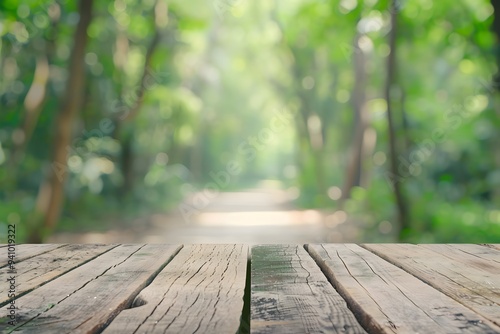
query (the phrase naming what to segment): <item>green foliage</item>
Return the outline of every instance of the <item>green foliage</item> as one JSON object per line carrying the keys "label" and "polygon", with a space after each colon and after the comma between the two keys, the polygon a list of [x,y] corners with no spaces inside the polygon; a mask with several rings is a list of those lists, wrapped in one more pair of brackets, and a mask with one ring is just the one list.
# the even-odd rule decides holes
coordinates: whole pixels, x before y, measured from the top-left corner
{"label": "green foliage", "polygon": [[[210,174],[226,170],[228,162],[237,162],[241,169],[221,191],[255,186],[262,179],[275,179],[300,194],[295,203],[301,208],[342,209],[364,232],[364,241],[393,241],[397,236],[397,217],[392,187],[388,179],[388,134],[384,93],[387,54],[396,52],[397,87],[393,89],[392,104],[395,110],[399,176],[408,204],[412,226],[407,242],[498,242],[500,238],[500,190],[498,92],[491,88],[492,74],[496,72],[495,53],[499,45],[491,27],[494,15],[490,1],[400,1],[396,50],[389,50],[387,35],[390,28],[389,0],[294,1],[168,1],[168,24],[157,31],[154,16],[155,1],[118,0],[96,3],[85,56],[87,83],[84,91],[85,101],[73,130],[74,139],[68,149],[68,167],[61,170],[69,176],[65,186],[65,203],[58,229],[67,231],[104,230],[143,215],[174,210],[187,185],[202,187],[213,180]],[[76,1],[19,1],[5,0],[0,5],[0,236],[8,223],[17,222],[19,242],[26,239],[36,207],[44,197],[38,193],[51,165],[54,142],[55,117],[66,85],[73,34],[78,18]],[[355,88],[362,85],[367,130],[354,187],[340,199],[328,193],[333,186],[344,190],[357,125]],[[44,95],[31,137],[23,147],[23,125],[29,114],[25,103],[43,86]],[[144,69],[148,50],[157,32],[160,36],[148,69]],[[45,86],[38,75],[45,58],[51,72]],[[283,121],[283,127],[273,128],[274,116],[282,111],[291,116]],[[358,56],[364,56],[363,70],[367,81],[361,84],[355,73],[360,70]],[[129,120],[123,118],[138,103],[142,103],[136,116]]]}

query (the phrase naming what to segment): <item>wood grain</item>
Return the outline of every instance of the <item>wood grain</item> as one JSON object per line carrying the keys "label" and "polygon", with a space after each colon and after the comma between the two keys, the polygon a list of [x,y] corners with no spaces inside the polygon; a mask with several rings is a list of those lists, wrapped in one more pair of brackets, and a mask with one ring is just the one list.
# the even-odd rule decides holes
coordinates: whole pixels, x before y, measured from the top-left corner
{"label": "wood grain", "polygon": [[[61,247],[34,257],[29,258],[16,265],[16,283],[16,297],[18,298],[27,292],[34,289],[75,268],[118,245],[80,245],[74,244]],[[9,288],[7,284],[0,285],[0,305],[4,305],[9,302],[8,294],[7,292]],[[6,270],[0,273],[0,281],[5,282],[10,275]]]}
{"label": "wood grain", "polygon": [[474,244],[421,244],[417,245],[434,251],[446,257],[447,256],[454,261],[460,262],[469,266],[469,265],[482,271],[483,270],[490,271],[496,273],[500,273],[500,251],[493,248],[489,248]]}
{"label": "wood grain", "polygon": [[482,244],[482,246],[484,246],[498,250],[500,250],[500,244]]}
{"label": "wood grain", "polygon": [[[164,245],[122,245],[107,252],[93,260],[34,290],[15,301],[18,308],[18,325],[15,330],[25,333],[97,333],[115,316],[123,309],[129,306],[135,297],[156,275],[167,264],[180,248],[180,246]],[[6,308],[1,308],[0,313],[0,318],[6,319]],[[0,331],[6,329],[7,324],[0,322]]]}
{"label": "wood grain", "polygon": [[371,332],[384,333],[500,333],[500,328],[449,297],[426,284],[414,276],[391,264],[367,250],[355,245],[323,244],[325,245],[309,245],[308,250],[337,289],[347,301],[351,309],[355,311],[360,322]]}
{"label": "wood grain", "polygon": [[137,307],[122,311],[102,333],[236,333],[240,325],[240,318],[242,313],[248,246],[240,245],[190,245],[184,247],[168,266],[156,277],[152,284],[141,292],[134,303]]}
{"label": "wood grain", "polygon": [[[17,245],[16,244],[15,259],[16,264],[22,261],[53,250],[61,247],[66,246],[63,244],[21,244]],[[0,259],[0,268],[7,266],[8,262],[7,256],[2,256]],[[7,248],[3,252],[7,253]]]}
{"label": "wood grain", "polygon": [[500,326],[500,252],[494,249],[475,245],[402,245],[366,244],[364,247],[415,276],[440,291],[485,317]]}
{"label": "wood grain", "polygon": [[358,333],[366,333],[364,329],[360,326],[352,313],[347,307],[346,303],[330,284],[317,265],[302,246],[292,245],[264,245],[252,247],[252,264],[251,321],[251,333]]}

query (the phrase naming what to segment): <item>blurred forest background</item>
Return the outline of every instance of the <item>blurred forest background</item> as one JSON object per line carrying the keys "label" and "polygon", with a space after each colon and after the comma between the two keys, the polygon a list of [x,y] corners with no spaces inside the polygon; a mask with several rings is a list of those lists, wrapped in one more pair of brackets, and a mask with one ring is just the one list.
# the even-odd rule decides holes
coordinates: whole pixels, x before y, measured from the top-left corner
{"label": "blurred forest background", "polygon": [[500,5],[498,0],[274,0],[150,0],[78,1],[3,0],[0,4],[0,242],[6,242],[7,224],[16,224],[18,242],[41,242],[54,233],[100,231],[136,228],[149,216],[176,213],[179,220],[201,212],[216,195],[266,184],[286,195],[292,208],[321,213],[323,228],[330,230],[349,223],[357,227],[355,241],[464,242],[500,242],[500,75]]}

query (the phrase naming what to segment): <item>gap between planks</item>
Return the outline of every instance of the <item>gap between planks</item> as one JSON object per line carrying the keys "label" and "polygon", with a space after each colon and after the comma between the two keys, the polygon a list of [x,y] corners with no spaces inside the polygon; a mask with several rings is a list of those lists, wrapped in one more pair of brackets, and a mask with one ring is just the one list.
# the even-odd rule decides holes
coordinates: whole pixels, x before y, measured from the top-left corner
{"label": "gap between planks", "polygon": [[186,245],[160,274],[158,274],[153,283],[139,293],[134,303],[137,307],[124,310],[110,323],[103,333],[190,333],[236,333],[241,326],[241,319],[244,303],[243,299],[246,280],[246,274],[248,251],[248,246],[240,244],[232,245]]}
{"label": "gap between planks", "polygon": [[500,251],[495,249],[471,244],[453,244],[449,245],[433,244],[412,245],[408,244],[365,244],[363,247],[419,279],[499,326],[500,322],[500,295],[498,290],[500,286]]}
{"label": "gap between planks", "polygon": [[[96,258],[106,252],[119,245],[75,244],[73,245],[64,245],[39,254],[16,262],[16,271],[15,275],[16,281],[16,296],[13,298],[15,300],[35,289],[88,262]],[[8,297],[9,284],[0,286],[0,307],[9,304],[12,299]],[[5,282],[11,274],[3,270],[0,274],[0,281]]]}
{"label": "gap between planks", "polygon": [[304,333],[366,333],[347,306],[345,301],[334,289],[315,262],[302,246],[296,245],[261,245],[252,247],[252,253],[251,322],[251,334],[278,333],[295,334]]}
{"label": "gap between planks", "polygon": [[[61,321],[53,318],[50,318],[50,308],[44,311],[46,316],[49,315],[48,319],[46,319],[43,321],[38,323],[39,328],[34,327],[36,328],[31,328],[32,326],[31,325],[35,326],[37,321],[33,320],[34,322],[29,325],[30,326],[19,328],[24,331],[36,333],[38,329],[43,329],[44,324],[45,325],[50,325],[51,321],[52,323],[56,322]],[[320,261],[315,258],[308,247],[309,245],[306,245],[306,249],[308,250],[309,254],[306,253],[308,258],[312,258],[308,255],[311,255],[313,259],[314,258],[313,262],[317,261],[314,264],[317,269],[319,265],[322,271],[323,269],[323,274],[327,276],[330,281],[332,285],[344,295],[342,292],[342,289],[338,289],[336,285],[339,285],[333,282],[335,281],[330,278],[331,275],[327,269],[325,270],[322,265]],[[375,325],[371,327],[370,326],[377,323],[374,321],[370,320],[370,317],[364,317],[363,314],[357,313],[356,315],[359,321],[362,322],[365,327],[371,330],[377,327]],[[389,328],[379,330],[379,332],[399,332],[404,331],[404,327],[398,326],[398,322],[393,322],[394,328],[393,326],[389,324]],[[142,291],[146,290],[146,286],[158,277],[159,273],[157,272],[155,276],[151,276],[149,282],[144,286],[142,290],[139,290],[135,295],[139,294],[139,296],[136,300],[136,306],[140,306],[141,305],[141,295]],[[471,314],[466,312],[465,314],[461,314],[461,316],[465,318],[463,319],[454,319],[452,320],[456,322],[454,323],[460,323],[464,321],[464,319],[470,322],[474,325],[477,320],[474,319],[476,318],[471,317]],[[382,260],[382,258],[375,254],[374,253],[374,252],[370,250],[371,251],[366,251],[370,256],[366,255],[372,260],[368,262],[373,265],[374,264],[370,262],[375,258],[371,257],[374,256],[380,260],[375,260],[375,268],[377,268],[377,270],[381,270],[378,266],[380,261],[386,262],[385,260]],[[114,313],[110,315],[108,322],[106,322],[96,329],[96,333],[106,329],[106,325],[120,312],[119,308],[117,308]],[[382,276],[388,274],[383,270],[394,270],[393,268],[399,269],[394,266],[395,265],[389,264],[387,261],[387,263],[383,265],[382,266],[382,272]],[[45,251],[40,252],[41,248],[37,251],[39,251],[39,255],[56,250],[59,248],[65,246],[63,245],[55,245],[59,247],[57,247],[50,249],[48,248],[47,247]],[[82,267],[78,266],[56,280],[49,282],[52,284],[57,281],[61,278]],[[344,297],[343,299],[347,300],[348,303],[351,309],[357,311],[356,307],[353,308],[353,304],[348,300],[350,299],[343,296]],[[88,326],[88,322],[92,322],[91,321],[89,317],[85,322],[81,324],[81,328],[84,328]],[[464,327],[464,330],[468,330],[472,333],[478,331],[474,331],[474,326],[470,326],[468,327]],[[484,333],[488,333],[492,332],[491,330],[486,327],[488,326],[484,327],[477,327],[480,328],[478,329],[485,330]],[[55,308],[59,306],[59,304],[63,304],[63,300],[58,303],[55,305],[50,306],[55,309]],[[29,259],[34,257],[32,256],[37,256],[37,254],[30,256],[25,256],[24,260]],[[126,304],[122,310],[122,314],[123,313],[128,311],[128,309],[124,309],[128,306]],[[406,273],[409,275],[420,280],[420,278],[410,273]],[[128,305],[130,305],[135,296],[132,296],[128,303]],[[448,315],[449,317],[449,313],[447,314],[443,313],[438,316],[444,316]],[[350,246],[352,251],[352,248],[354,247],[354,250],[360,251],[355,247],[354,246]],[[36,251],[34,251],[36,247],[35,247],[31,249],[33,250],[32,254],[36,253]],[[31,292],[35,292],[40,289],[44,287],[42,286],[42,287],[37,289]],[[246,286],[249,283],[245,281],[244,285]],[[141,308],[134,308],[133,310],[139,310]],[[498,249],[494,247],[493,247],[488,248],[490,249]],[[30,296],[32,294],[30,293],[24,297]],[[171,305],[171,307],[175,308],[175,305]],[[175,253],[172,257],[176,258]],[[168,261],[165,263],[165,267],[167,265]],[[78,326],[76,332],[80,329]],[[297,246],[299,250],[301,247]],[[2,325],[0,323],[0,330]],[[327,284],[331,286],[329,282]],[[345,265],[344,263],[344,267],[347,268]],[[495,329],[498,330],[497,326]],[[180,248],[176,251],[178,252]],[[435,332],[440,332],[439,330]],[[498,333],[499,332],[493,331],[494,332]],[[310,245],[311,246],[316,246],[314,245]],[[142,300],[143,303],[145,301],[143,300]],[[31,245],[29,246],[33,246],[35,245]],[[381,323],[383,324],[383,320]],[[21,245],[17,246],[20,247]],[[132,311],[132,310],[131,308],[130,311]],[[271,321],[270,324],[272,325]],[[110,268],[107,269],[110,270]],[[405,272],[404,269],[403,272]],[[74,297],[73,300],[75,300]],[[253,321],[252,324],[254,324]],[[481,324],[478,325],[481,326]],[[108,329],[111,330],[111,328]],[[364,254],[366,253],[361,253]],[[253,263],[253,258],[252,261]],[[252,268],[253,270],[253,265]],[[252,292],[253,294],[253,289]],[[64,303],[66,302],[65,300]]]}
{"label": "gap between planks", "polygon": [[[15,246],[15,262],[18,263],[25,260],[50,251],[66,246],[68,244],[19,244]],[[7,256],[3,257],[3,255],[0,259],[0,270],[8,265],[8,260]],[[9,252],[5,248],[5,253]]]}
{"label": "gap between planks", "polygon": [[[18,313],[18,326],[9,329],[5,323],[0,323],[0,330],[19,331],[26,333],[55,332],[88,333],[98,333],[122,310],[129,306],[137,294],[146,287],[177,253],[183,246],[167,245],[120,245],[93,260],[38,288],[16,300],[16,304],[19,308]],[[0,317],[5,319],[7,315],[7,309],[3,307],[0,311]]]}
{"label": "gap between planks", "polygon": [[308,251],[316,261],[330,281],[344,298],[355,313],[359,321],[369,332],[382,333],[448,333],[452,332],[463,333],[499,333],[500,329],[480,315],[426,284],[416,277],[397,267],[369,251],[353,244],[339,245],[335,244],[307,245]]}

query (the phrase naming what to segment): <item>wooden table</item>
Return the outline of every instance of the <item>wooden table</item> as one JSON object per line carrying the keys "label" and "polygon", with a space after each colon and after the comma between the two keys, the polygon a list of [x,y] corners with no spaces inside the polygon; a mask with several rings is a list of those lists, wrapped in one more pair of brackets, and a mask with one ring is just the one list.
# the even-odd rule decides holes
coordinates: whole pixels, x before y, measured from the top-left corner
{"label": "wooden table", "polygon": [[[421,245],[399,244],[363,244],[259,245],[185,245],[143,244],[109,245],[97,244],[73,245],[51,244],[34,245],[24,244],[15,248],[15,274],[9,273],[8,246],[1,245],[0,332],[48,333],[342,333],[500,333],[500,245],[447,244]],[[9,323],[9,312],[15,313],[15,326]],[[8,295],[12,287],[16,296],[13,305]]]}

